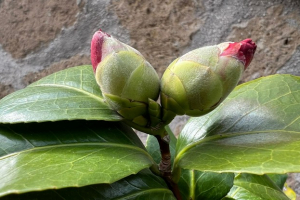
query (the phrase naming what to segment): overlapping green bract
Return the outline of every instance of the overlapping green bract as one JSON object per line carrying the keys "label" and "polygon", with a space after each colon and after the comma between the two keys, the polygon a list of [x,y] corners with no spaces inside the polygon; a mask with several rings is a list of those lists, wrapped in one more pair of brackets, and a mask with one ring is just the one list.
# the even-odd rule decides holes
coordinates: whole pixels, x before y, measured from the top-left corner
{"label": "overlapping green bract", "polygon": [[166,118],[173,113],[178,115],[201,116],[210,112],[216,108],[228,95],[238,83],[244,71],[250,63],[256,50],[256,44],[250,39],[246,39],[240,42],[226,42],[218,45],[199,48],[189,52],[175,60],[171,63],[164,73],[161,82],[161,101],[163,109],[163,116]]}
{"label": "overlapping green bract", "polygon": [[159,116],[159,112],[152,113],[154,110],[148,111],[149,104],[156,101],[159,95],[160,81],[157,73],[148,61],[144,58],[140,52],[126,44],[123,43],[99,29],[94,35],[91,42],[91,60],[92,62],[96,80],[102,91],[104,97],[109,106],[116,111],[127,121],[131,124],[135,125],[135,128],[142,130],[139,128],[149,128],[153,126],[157,126],[160,122]]}
{"label": "overlapping green bract", "polygon": [[224,58],[220,57],[221,50],[216,46],[210,46],[197,49],[190,52],[175,60],[166,70],[161,81],[161,96],[162,106],[166,109],[180,115],[186,114],[192,116],[200,116],[209,112],[218,106],[221,102],[237,84],[244,70],[243,64],[233,58],[228,57]]}

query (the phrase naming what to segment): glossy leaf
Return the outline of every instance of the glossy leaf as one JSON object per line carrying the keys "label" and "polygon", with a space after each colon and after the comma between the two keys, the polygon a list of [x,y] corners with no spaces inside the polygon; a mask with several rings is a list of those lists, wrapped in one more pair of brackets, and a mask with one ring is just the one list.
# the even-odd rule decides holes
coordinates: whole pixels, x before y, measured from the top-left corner
{"label": "glossy leaf", "polygon": [[47,76],[23,89],[13,93],[0,100],[0,123],[40,122],[48,121],[69,120],[83,119],[90,120],[120,121],[121,118],[115,111],[111,110],[103,100],[102,94],[95,80],[92,67],[88,65],[86,66],[79,66],[60,71],[51,75]]}
{"label": "glossy leaf", "polygon": [[238,86],[220,106],[210,113],[202,117],[192,118],[184,128],[177,142],[177,154],[174,162],[175,166],[175,174],[179,174],[181,168],[203,171],[228,172],[246,172],[255,174],[296,172],[300,171],[300,78],[295,76],[287,75],[274,75],[267,77],[261,78]]}
{"label": "glossy leaf", "polygon": [[232,173],[222,173],[206,172],[202,172],[194,170],[182,170],[181,177],[178,183],[180,188],[183,199],[184,200],[219,200],[223,198],[230,190],[233,184],[234,174]]}
{"label": "glossy leaf", "polygon": [[285,183],[288,177],[288,175],[286,174],[268,174],[268,177],[281,189],[283,189]]}
{"label": "glossy leaf", "polygon": [[234,185],[231,190],[228,194],[227,196],[233,199],[238,200],[289,200],[289,199],[282,191],[268,176],[264,175],[240,174],[239,174],[235,177],[234,184]]}
{"label": "glossy leaf", "polygon": [[138,172],[143,169],[148,168],[154,164],[153,160],[146,150],[141,142],[133,131],[128,127],[119,123],[96,121],[62,121],[53,123],[37,123],[6,125],[0,125],[0,147],[1,151],[0,164],[0,196],[12,193],[21,193],[31,191],[78,186],[82,186],[100,183],[112,183],[125,177]]}
{"label": "glossy leaf", "polygon": [[[224,173],[202,172],[194,170],[184,170],[182,174],[178,183],[181,194],[182,200],[195,200],[216,199],[214,200],[220,199],[226,195],[229,191],[233,184],[234,174],[230,173]],[[161,159],[160,149],[157,141],[155,137],[151,135],[148,135],[146,148],[155,161],[159,163]],[[168,126],[165,127],[170,137],[170,143],[171,159],[173,164],[177,139],[172,132]]]}
{"label": "glossy leaf", "polygon": [[112,184],[103,184],[91,185],[83,187],[75,188],[66,188],[58,190],[49,190],[38,192],[31,192],[17,195],[17,194],[9,195],[0,199],[3,200],[12,200],[10,199],[19,200],[33,200],[31,199],[40,200],[81,200],[86,199],[93,200],[100,199],[111,200],[115,199],[134,200],[154,199],[165,200],[176,200],[172,192],[161,178],[154,175],[148,170],[143,170],[136,175],[132,175],[116,182]]}

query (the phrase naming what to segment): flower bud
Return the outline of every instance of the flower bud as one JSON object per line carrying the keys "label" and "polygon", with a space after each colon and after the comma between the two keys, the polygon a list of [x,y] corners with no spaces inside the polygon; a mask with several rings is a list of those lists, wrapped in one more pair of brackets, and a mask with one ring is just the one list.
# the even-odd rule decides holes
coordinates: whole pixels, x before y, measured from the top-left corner
{"label": "flower bud", "polygon": [[107,103],[122,116],[126,119],[130,120],[144,127],[148,122],[147,116],[148,110],[148,99],[157,100],[159,93],[160,82],[157,74],[154,69],[137,50],[121,42],[109,35],[99,30],[93,36],[91,44],[91,58],[93,69],[95,73],[95,77],[97,82],[100,87],[104,97]]}
{"label": "flower bud", "polygon": [[161,82],[161,101],[165,116],[171,112],[180,115],[201,116],[211,111],[219,105],[228,95],[238,83],[244,71],[250,63],[253,57],[256,47],[255,43],[250,38],[237,43],[226,42],[215,46],[203,47],[189,52],[181,57],[172,62],[163,75]]}

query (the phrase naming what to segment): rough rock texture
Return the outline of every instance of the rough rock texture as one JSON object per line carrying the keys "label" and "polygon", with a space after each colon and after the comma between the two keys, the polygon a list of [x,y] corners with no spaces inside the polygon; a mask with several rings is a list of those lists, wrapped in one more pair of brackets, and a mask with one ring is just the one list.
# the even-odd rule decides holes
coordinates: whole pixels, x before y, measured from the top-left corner
{"label": "rough rock texture", "polygon": [[296,192],[297,196],[297,200],[299,200],[300,198],[299,196],[300,192],[300,174],[298,173],[290,173],[286,183]]}
{"label": "rough rock texture", "polygon": [[278,73],[285,74],[283,73],[289,74],[293,74],[299,76],[300,76],[300,72],[299,68],[300,64],[300,46],[298,46],[295,52],[289,60],[276,72]]}
{"label": "rough rock texture", "polygon": [[21,1],[7,0],[0,4],[0,22],[1,26],[0,37],[0,42],[5,50],[11,53],[14,58],[22,58],[39,47],[45,45],[56,37],[63,27],[68,27],[76,22],[76,15],[83,4],[79,5],[72,3],[68,0],[54,0],[50,1],[38,0],[31,0]]}
{"label": "rough rock texture", "polygon": [[2,97],[3,96],[5,96],[15,91],[15,89],[10,85],[6,85],[0,84],[0,89]]}
{"label": "rough rock texture", "polygon": [[[296,0],[233,0],[229,1],[221,0],[168,0],[164,1],[154,0],[150,1],[134,0],[49,0],[45,1],[39,0],[0,0],[0,98],[33,82],[53,72],[76,65],[90,64],[90,41],[94,32],[100,28],[113,35],[120,40],[131,45],[140,51],[155,68],[160,75],[173,59],[193,49],[208,45],[213,45],[227,40],[236,41],[250,37],[257,43],[258,47],[253,63],[249,66],[243,78],[244,81],[275,73],[288,73],[300,75],[300,1]],[[171,126],[177,135],[188,117],[183,116],[175,119]],[[298,174],[292,174],[290,184],[299,192],[300,179]]]}
{"label": "rough rock texture", "polygon": [[116,13],[120,20],[121,25],[128,30],[131,39],[130,44],[140,51],[159,73],[160,76],[170,63],[173,60],[179,56],[185,47],[190,43],[192,35],[200,28],[202,21],[199,17],[203,12],[203,8],[200,2],[189,0],[169,0],[163,1],[159,0],[147,1],[142,1],[114,0],[112,3],[111,10]]}
{"label": "rough rock texture", "polygon": [[76,56],[69,58],[71,59],[61,60],[60,62],[54,63],[50,66],[41,71],[37,72],[30,73],[24,76],[23,80],[24,84],[28,85],[46,76],[58,71],[71,67],[82,65],[89,65],[91,64],[90,57],[86,55],[74,55]]}
{"label": "rough rock texture", "polygon": [[300,43],[300,17],[295,11],[291,13],[284,13],[284,9],[283,5],[270,6],[262,16],[258,16],[253,18],[247,22],[232,25],[232,31],[226,39],[236,41],[251,37],[258,45],[257,51],[250,68],[244,73],[243,81],[248,81],[251,79],[276,73],[292,56],[295,52]]}

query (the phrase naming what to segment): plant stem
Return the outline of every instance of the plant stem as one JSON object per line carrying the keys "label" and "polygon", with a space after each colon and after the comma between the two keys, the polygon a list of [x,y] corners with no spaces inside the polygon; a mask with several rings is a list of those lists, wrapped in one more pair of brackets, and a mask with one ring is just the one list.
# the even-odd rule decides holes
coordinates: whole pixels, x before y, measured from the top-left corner
{"label": "plant stem", "polygon": [[180,193],[178,185],[172,180],[171,165],[171,155],[169,146],[170,140],[169,134],[162,137],[159,135],[155,135],[155,137],[156,137],[160,147],[161,156],[161,160],[159,164],[159,169],[161,173],[161,175],[165,180],[175,196],[177,200],[181,200],[182,199]]}
{"label": "plant stem", "polygon": [[129,120],[123,119],[123,122],[129,126],[135,129],[151,135],[158,135],[165,136],[163,135],[167,134],[163,128],[159,129],[153,129],[150,127],[144,127],[140,126],[137,124]]}

